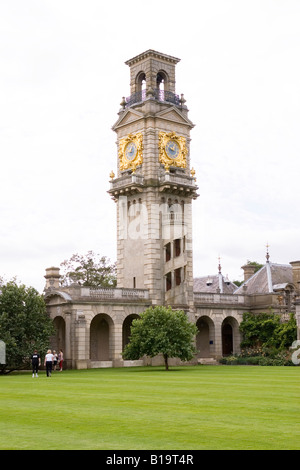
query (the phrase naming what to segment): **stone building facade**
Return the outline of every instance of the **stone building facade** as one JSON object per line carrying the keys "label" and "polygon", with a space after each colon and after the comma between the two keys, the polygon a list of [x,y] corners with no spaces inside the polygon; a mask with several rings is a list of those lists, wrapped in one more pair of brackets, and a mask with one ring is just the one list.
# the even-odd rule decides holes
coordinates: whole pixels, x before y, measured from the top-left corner
{"label": "stone building facade", "polygon": [[117,121],[112,128],[117,137],[117,174],[111,173],[108,192],[115,204],[117,215],[117,288],[111,289],[84,287],[77,285],[61,288],[59,268],[52,267],[46,270],[45,298],[49,313],[56,326],[56,333],[51,346],[55,349],[63,349],[66,365],[73,368],[114,367],[136,364],[160,364],[160,358],[145,358],[140,361],[123,361],[122,352],[129,339],[131,323],[149,306],[167,305],[184,310],[191,321],[198,326],[199,333],[196,339],[198,352],[193,362],[210,362],[223,355],[239,352],[240,340],[239,324],[245,311],[260,309],[264,305],[270,305],[281,312],[287,305],[279,303],[279,291],[285,293],[282,302],[286,302],[288,290],[290,302],[289,307],[294,308],[294,294],[299,293],[300,261],[290,266],[295,278],[279,279],[269,292],[256,294],[250,291],[250,280],[239,289],[222,276],[220,265],[218,274],[211,277],[211,282],[193,278],[192,215],[192,202],[198,197],[195,173],[191,165],[190,144],[190,133],[194,125],[189,119],[184,97],[176,94],[176,79],[175,68],[180,59],[151,50],[149,50],[125,62],[130,68],[130,96],[122,99]]}

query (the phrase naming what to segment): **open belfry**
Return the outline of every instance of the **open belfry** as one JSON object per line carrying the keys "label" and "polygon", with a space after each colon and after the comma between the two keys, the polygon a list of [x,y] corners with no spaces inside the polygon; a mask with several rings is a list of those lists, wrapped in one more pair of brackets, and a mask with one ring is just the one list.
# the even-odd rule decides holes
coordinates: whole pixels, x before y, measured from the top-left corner
{"label": "open belfry", "polygon": [[[149,306],[162,305],[183,309],[190,320],[197,325],[199,332],[195,340],[198,351],[192,363],[212,363],[224,355],[239,352],[241,338],[239,327],[244,311],[257,311],[271,307],[283,314],[298,303],[292,301],[294,295],[299,294],[300,283],[292,283],[299,271],[300,261],[281,269],[267,260],[266,269],[262,268],[260,285],[267,285],[267,291],[249,292],[256,274],[245,277],[245,283],[239,288],[222,275],[220,262],[217,275],[194,279],[193,273],[192,218],[192,202],[199,197],[190,149],[190,133],[194,126],[188,117],[188,111],[183,94],[176,94],[176,69],[179,59],[153,50],[149,50],[125,62],[130,71],[130,96],[122,99],[117,121],[112,128],[117,137],[117,149],[110,176],[108,192],[114,202],[117,213],[117,288],[93,288],[74,284],[61,288],[59,268],[53,267],[46,269],[45,299],[48,311],[56,327],[56,334],[52,341],[52,347],[57,350],[63,349],[66,366],[72,368],[111,367],[163,363],[162,357],[144,358],[139,361],[124,361],[121,354],[129,340],[131,323]],[[298,326],[300,322],[300,311],[297,315]],[[272,273],[277,283],[272,282]]]}

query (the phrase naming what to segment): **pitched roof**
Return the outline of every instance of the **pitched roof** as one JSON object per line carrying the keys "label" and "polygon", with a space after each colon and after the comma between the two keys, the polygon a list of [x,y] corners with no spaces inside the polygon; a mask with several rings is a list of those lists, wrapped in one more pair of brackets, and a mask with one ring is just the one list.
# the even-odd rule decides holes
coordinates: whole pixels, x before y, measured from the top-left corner
{"label": "pitched roof", "polygon": [[267,262],[263,267],[252,276],[238,288],[235,292],[237,294],[245,293],[244,286],[247,286],[246,294],[257,294],[270,293],[274,292],[274,288],[278,291],[278,285],[289,284],[293,284],[293,280],[292,269],[291,265],[287,264],[278,264]]}
{"label": "pitched roof", "polygon": [[224,277],[221,273],[219,274],[200,277],[194,278],[194,292],[223,293],[229,294],[234,292],[238,287],[228,279],[228,277],[224,278]]}

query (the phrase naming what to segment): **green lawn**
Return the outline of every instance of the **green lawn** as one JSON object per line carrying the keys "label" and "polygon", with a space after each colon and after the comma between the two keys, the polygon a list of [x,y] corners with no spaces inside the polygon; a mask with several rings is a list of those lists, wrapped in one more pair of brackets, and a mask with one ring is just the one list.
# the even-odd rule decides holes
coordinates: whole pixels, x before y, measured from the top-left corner
{"label": "green lawn", "polygon": [[43,371],[38,378],[32,378],[30,373],[16,373],[0,377],[0,449],[48,449],[167,450],[228,449],[300,449],[300,367],[218,366],[197,366],[193,367],[171,367],[168,372],[159,367],[126,368],[55,372],[48,379]]}

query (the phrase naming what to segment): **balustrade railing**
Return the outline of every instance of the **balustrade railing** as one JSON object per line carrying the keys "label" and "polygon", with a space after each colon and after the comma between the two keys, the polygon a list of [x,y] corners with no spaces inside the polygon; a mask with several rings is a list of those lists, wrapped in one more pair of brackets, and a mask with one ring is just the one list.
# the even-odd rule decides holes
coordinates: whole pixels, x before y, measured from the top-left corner
{"label": "balustrade railing", "polygon": [[97,300],[145,300],[149,299],[149,291],[146,289],[141,289],[119,288],[99,288],[81,287],[81,297],[88,297]]}
{"label": "balustrade railing", "polygon": [[200,303],[209,304],[239,304],[244,305],[245,303],[245,297],[242,295],[214,293],[212,293],[194,292],[194,299],[196,304]]}

